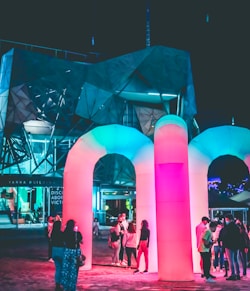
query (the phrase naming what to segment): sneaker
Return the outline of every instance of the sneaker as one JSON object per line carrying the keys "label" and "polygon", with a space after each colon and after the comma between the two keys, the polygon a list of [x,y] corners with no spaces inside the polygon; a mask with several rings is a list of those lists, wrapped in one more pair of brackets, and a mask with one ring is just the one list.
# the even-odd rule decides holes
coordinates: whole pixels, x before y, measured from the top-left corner
{"label": "sneaker", "polygon": [[116,266],[120,266],[120,263],[115,263]]}
{"label": "sneaker", "polygon": [[210,277],[206,279],[206,282],[211,283],[217,282],[215,280]]}
{"label": "sneaker", "polygon": [[235,275],[232,275],[227,278],[225,279],[228,280],[231,281],[229,280],[233,281],[237,280]]}
{"label": "sneaker", "polygon": [[149,272],[147,271],[149,270],[144,270],[143,272],[144,274]]}
{"label": "sneaker", "polygon": [[132,273],[136,274],[139,273],[139,269],[137,269]]}
{"label": "sneaker", "polygon": [[240,280],[241,279],[240,275],[236,275],[236,280]]}
{"label": "sneaker", "polygon": [[123,261],[119,263],[121,264],[119,265],[123,266],[127,266],[127,264]]}
{"label": "sneaker", "polygon": [[216,278],[217,277],[211,274],[209,274],[209,277],[213,279],[214,279]]}

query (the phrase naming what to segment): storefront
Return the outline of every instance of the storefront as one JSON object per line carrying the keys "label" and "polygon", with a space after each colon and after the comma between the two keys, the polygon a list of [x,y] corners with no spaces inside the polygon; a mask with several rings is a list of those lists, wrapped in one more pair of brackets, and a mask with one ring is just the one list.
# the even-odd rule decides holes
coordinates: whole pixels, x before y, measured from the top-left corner
{"label": "storefront", "polygon": [[47,221],[47,217],[50,215],[54,216],[62,214],[62,199],[63,195],[62,178],[56,177],[48,177],[37,175],[0,175],[0,224],[3,228],[7,224],[18,227],[29,225],[39,226],[43,227]]}

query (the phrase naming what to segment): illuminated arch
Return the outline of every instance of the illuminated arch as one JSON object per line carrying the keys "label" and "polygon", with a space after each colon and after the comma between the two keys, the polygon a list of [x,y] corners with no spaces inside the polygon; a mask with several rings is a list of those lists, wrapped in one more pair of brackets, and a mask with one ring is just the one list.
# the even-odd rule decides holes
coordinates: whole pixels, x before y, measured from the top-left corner
{"label": "illuminated arch", "polygon": [[158,257],[158,274],[159,280],[172,281],[190,281],[194,279],[193,274],[191,243],[190,208],[189,188],[188,165],[188,137],[186,124],[183,119],[175,115],[167,115],[158,120],[156,124],[154,140],[155,164],[156,198],[157,239]]}
{"label": "illuminated arch", "polygon": [[116,125],[100,126],[87,133],[80,138],[68,153],[67,159],[64,171],[64,180],[63,184],[64,188],[63,199],[63,223],[65,224],[68,219],[73,219],[77,221],[79,228],[83,235],[83,249],[87,259],[84,269],[92,269],[92,222],[93,218],[92,203],[93,176],[95,165],[100,158],[107,154],[119,154],[123,155],[131,161],[135,168],[136,178],[136,215],[138,240],[141,226],[140,223],[144,218],[148,220],[151,233],[151,239],[149,251],[149,258],[150,262],[149,271],[154,272],[158,271],[157,256],[156,229],[155,202],[154,149],[153,144],[151,140],[134,128]]}
{"label": "illuminated arch", "polygon": [[250,133],[249,129],[235,126],[222,126],[209,129],[205,131],[191,141],[189,145],[189,173],[190,195],[191,219],[193,265],[194,272],[200,272],[200,257],[196,245],[195,227],[201,221],[201,217],[208,214],[208,191],[207,180],[208,168],[212,161],[220,156],[227,155],[233,155],[244,161],[249,170],[250,167]]}

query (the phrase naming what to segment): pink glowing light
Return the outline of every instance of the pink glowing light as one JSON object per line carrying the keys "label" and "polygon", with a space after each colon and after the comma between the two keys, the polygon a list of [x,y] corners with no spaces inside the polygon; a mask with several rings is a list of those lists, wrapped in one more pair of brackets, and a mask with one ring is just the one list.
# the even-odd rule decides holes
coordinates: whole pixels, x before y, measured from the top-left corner
{"label": "pink glowing light", "polygon": [[[131,161],[135,167],[136,179],[136,221],[139,222],[144,219],[148,220],[151,231],[149,258],[150,263],[149,272],[154,272],[158,271],[157,256],[156,227],[155,204],[154,153],[152,141],[134,128],[117,125],[109,125],[96,128],[81,137],[69,152],[64,172],[63,218],[65,224],[68,219],[73,219],[77,221],[79,228],[83,235],[83,250],[87,258],[86,263],[83,269],[92,269],[92,222],[93,218],[92,207],[93,174],[95,165],[102,156],[115,153],[123,155]],[[140,223],[137,223],[138,241],[140,232]]]}
{"label": "pink glowing light", "polygon": [[188,169],[188,148],[187,129],[185,123],[180,117],[169,115],[162,117],[156,125],[154,142],[155,162],[156,192],[156,208],[157,230],[158,260],[158,274],[159,280],[174,281],[189,281],[193,280],[191,241],[190,211],[189,196]]}

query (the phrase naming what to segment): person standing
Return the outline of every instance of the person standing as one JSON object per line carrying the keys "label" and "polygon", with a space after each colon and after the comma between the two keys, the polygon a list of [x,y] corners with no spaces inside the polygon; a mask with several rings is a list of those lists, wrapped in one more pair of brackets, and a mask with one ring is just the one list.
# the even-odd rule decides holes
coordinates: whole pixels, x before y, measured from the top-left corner
{"label": "person standing", "polygon": [[52,256],[52,252],[51,235],[52,231],[54,222],[54,218],[51,216],[49,216],[47,220],[47,233],[48,249],[48,258],[49,262],[53,262]]}
{"label": "person standing", "polygon": [[235,224],[234,218],[232,214],[229,214],[225,215],[225,225],[223,229],[223,232],[221,236],[222,243],[225,249],[226,257],[227,257],[231,274],[226,280],[240,280],[240,271],[238,257],[240,245],[240,240],[241,240],[239,227]]}
{"label": "person standing", "polygon": [[222,228],[222,223],[219,219],[217,222],[217,226],[216,231],[211,235],[213,236],[212,238],[214,243],[213,246],[214,258],[213,263],[214,271],[217,271],[218,266],[219,267],[219,271],[222,272],[223,272],[224,260],[224,254],[223,249],[219,242],[219,234]]}
{"label": "person standing", "polygon": [[110,235],[111,247],[113,251],[112,256],[112,265],[115,265],[120,266],[119,259],[119,254],[121,245],[120,236],[120,226],[118,221],[115,221],[113,224],[113,225],[110,230]]}
{"label": "person standing", "polygon": [[137,247],[138,251],[137,260],[137,267],[135,271],[134,272],[135,274],[139,272],[140,260],[142,253],[144,254],[145,264],[145,269],[143,272],[143,273],[147,273],[148,271],[148,264],[149,266],[148,257],[148,251],[150,239],[150,232],[148,222],[147,220],[142,220],[141,225],[141,231],[140,236],[139,243]]}
{"label": "person standing", "polygon": [[248,234],[246,230],[246,228],[242,221],[238,221],[240,220],[236,221],[236,225],[239,227],[240,231],[240,238],[239,255],[239,259],[241,263],[243,271],[243,276],[246,276],[247,274],[247,259],[249,248],[249,239]]}
{"label": "person standing", "polygon": [[93,223],[93,234],[95,238],[98,238],[99,232],[99,226],[100,226],[99,222],[97,218],[94,218]]}
{"label": "person standing", "polygon": [[[197,225],[195,231],[196,229],[196,239],[197,249],[198,249],[202,234],[208,229],[207,225],[210,221],[210,219],[208,217],[204,216],[201,218],[201,222]],[[202,266],[203,262],[202,257],[200,257],[200,263],[201,273],[201,277],[204,277],[203,264]]]}
{"label": "person standing", "polygon": [[120,249],[119,256],[120,265],[122,266],[126,266],[126,262],[124,260],[124,247],[122,245],[123,238],[125,233],[126,232],[128,227],[128,223],[126,219],[126,213],[122,213],[118,216],[118,220],[120,227],[120,237],[121,245]]}
{"label": "person standing", "polygon": [[223,239],[222,241],[224,229],[225,223],[224,217],[223,219],[223,223],[219,233],[218,242],[219,245],[222,249],[224,265],[224,268],[225,272],[224,277],[228,277],[229,265],[228,259],[226,255],[225,248],[223,244]]}
{"label": "person standing", "polygon": [[77,264],[77,258],[81,251],[80,249],[80,245],[82,242],[82,235],[80,231],[78,231],[78,229],[74,220],[72,219],[71,219],[67,221],[65,231],[64,229],[63,235],[65,243],[65,247],[63,260],[62,271],[61,284],[63,287],[65,291],[76,291],[77,280],[78,276],[79,267]]}
{"label": "person standing", "polygon": [[133,222],[130,222],[129,221],[127,233],[126,231],[123,238],[122,244],[125,249],[125,253],[126,251],[128,265],[127,265],[130,270],[131,267],[131,262],[132,254],[134,257],[136,261],[137,257],[137,253],[136,249],[137,243],[137,239],[136,230]]}
{"label": "person standing", "polygon": [[217,223],[213,221],[211,221],[209,225],[209,228],[202,233],[199,244],[198,249],[198,250],[200,253],[202,259],[202,263],[205,279],[206,277],[206,282],[215,282],[215,281],[213,278],[215,277],[210,274],[211,262],[211,248],[213,244],[212,237],[212,233],[215,232],[217,225]]}
{"label": "person standing", "polygon": [[61,286],[61,275],[62,267],[64,252],[64,242],[63,233],[61,229],[61,222],[62,221],[58,220],[54,222],[53,227],[51,234],[52,255],[52,258],[54,262],[55,266],[55,285],[56,283],[55,291],[58,291],[63,290]]}

